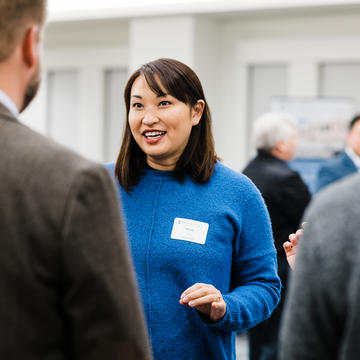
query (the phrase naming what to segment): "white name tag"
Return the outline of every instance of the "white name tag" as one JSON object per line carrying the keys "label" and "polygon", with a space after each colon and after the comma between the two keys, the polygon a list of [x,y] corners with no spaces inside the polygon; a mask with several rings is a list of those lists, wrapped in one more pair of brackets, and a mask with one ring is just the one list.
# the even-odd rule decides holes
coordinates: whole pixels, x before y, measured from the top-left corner
{"label": "white name tag", "polygon": [[181,218],[175,218],[172,230],[171,237],[172,239],[188,241],[193,242],[200,244],[205,244],[209,225],[210,224],[202,222]]}

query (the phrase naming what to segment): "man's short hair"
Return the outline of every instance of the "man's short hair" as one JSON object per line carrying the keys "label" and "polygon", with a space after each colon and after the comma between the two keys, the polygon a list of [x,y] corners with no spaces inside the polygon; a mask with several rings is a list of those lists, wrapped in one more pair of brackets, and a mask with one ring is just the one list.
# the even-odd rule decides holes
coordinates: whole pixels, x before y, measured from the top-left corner
{"label": "man's short hair", "polygon": [[0,0],[0,62],[6,60],[13,52],[17,44],[21,37],[26,32],[27,28],[33,24],[43,25],[45,21],[47,0]]}
{"label": "man's short hair", "polygon": [[355,124],[356,123],[359,121],[360,121],[360,114],[356,114],[358,115],[355,115],[352,119],[349,124],[349,130],[351,131]]}
{"label": "man's short hair", "polygon": [[255,120],[253,130],[253,137],[255,145],[258,150],[264,150],[268,151],[273,149],[278,141],[281,140],[285,141],[289,140],[291,136],[295,135],[297,132],[297,127],[296,120],[291,114],[278,112],[269,112],[262,115]]}

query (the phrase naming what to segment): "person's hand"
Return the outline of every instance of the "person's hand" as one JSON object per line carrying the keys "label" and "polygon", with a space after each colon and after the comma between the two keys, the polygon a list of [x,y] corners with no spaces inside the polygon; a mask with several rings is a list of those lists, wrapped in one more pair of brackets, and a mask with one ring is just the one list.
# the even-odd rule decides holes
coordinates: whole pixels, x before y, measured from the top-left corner
{"label": "person's hand", "polygon": [[291,269],[293,269],[295,265],[296,254],[297,250],[298,242],[302,236],[304,227],[305,227],[306,223],[302,223],[302,228],[297,230],[296,233],[293,233],[289,235],[289,241],[285,242],[283,245],[286,255],[288,263]]}
{"label": "person's hand", "polygon": [[222,319],[226,312],[226,304],[222,296],[221,292],[212,285],[200,283],[196,283],[184,291],[181,295],[180,300],[180,304],[187,305],[191,307],[195,307],[199,312],[209,317],[212,322],[216,322]]}

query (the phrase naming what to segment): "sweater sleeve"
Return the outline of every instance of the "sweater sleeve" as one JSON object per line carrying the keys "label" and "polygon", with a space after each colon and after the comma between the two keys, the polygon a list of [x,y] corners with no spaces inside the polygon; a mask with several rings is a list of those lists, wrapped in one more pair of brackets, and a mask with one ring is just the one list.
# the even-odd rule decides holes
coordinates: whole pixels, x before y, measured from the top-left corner
{"label": "sweater sleeve", "polygon": [[238,215],[239,220],[237,237],[234,242],[231,282],[231,291],[223,296],[227,309],[225,316],[218,322],[212,325],[224,331],[240,331],[251,327],[268,318],[277,305],[280,299],[281,282],[277,274],[277,262],[269,215],[264,202],[259,192],[251,182],[246,192],[246,199],[243,203]]}

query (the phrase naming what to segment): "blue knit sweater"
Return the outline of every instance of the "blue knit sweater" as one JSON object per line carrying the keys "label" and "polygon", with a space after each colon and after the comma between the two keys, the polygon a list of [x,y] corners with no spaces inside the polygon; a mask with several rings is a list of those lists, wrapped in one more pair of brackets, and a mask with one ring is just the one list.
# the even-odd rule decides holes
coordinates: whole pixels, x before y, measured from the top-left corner
{"label": "blue knit sweater", "polygon": [[[166,360],[235,359],[235,339],[234,332],[248,328],[269,317],[279,300],[281,284],[276,271],[276,258],[269,217],[260,193],[248,178],[218,163],[209,182],[201,185],[194,183],[189,177],[181,184],[173,177],[173,173],[146,169],[138,184],[133,188],[129,194],[119,187],[133,257],[155,359]],[[218,323],[211,323],[193,308],[179,304],[180,295],[185,289],[198,282],[211,284],[221,291],[227,306],[226,315]],[[175,225],[176,218],[194,220],[202,223],[200,234],[205,235],[204,244],[195,242],[191,235],[188,240],[185,235],[172,236]],[[114,165],[108,165],[109,170],[113,173]],[[208,224],[207,234],[203,225]]]}

